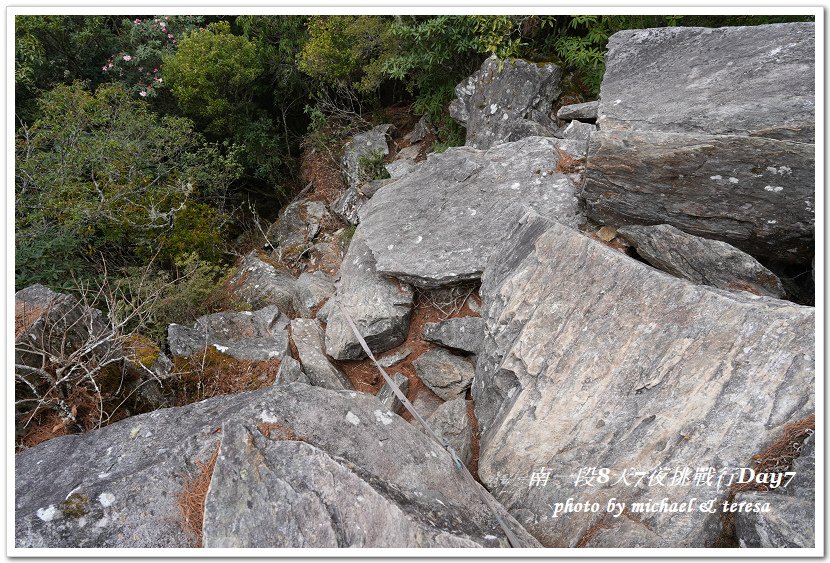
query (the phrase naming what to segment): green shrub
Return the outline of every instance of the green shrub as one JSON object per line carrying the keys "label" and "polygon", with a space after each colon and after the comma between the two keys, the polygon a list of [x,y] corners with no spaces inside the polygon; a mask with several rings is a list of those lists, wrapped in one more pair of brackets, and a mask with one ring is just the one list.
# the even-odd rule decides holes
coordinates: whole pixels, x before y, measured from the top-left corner
{"label": "green shrub", "polygon": [[390,175],[384,164],[384,154],[382,150],[378,149],[367,154],[363,155],[358,158],[358,180],[365,181],[390,178]]}
{"label": "green shrub", "polygon": [[384,62],[392,47],[391,20],[386,16],[312,16],[307,23],[309,36],[300,53],[299,68],[309,76],[328,86],[347,86],[365,94],[376,90],[384,78]]}
{"label": "green shrub", "polygon": [[[92,276],[102,259],[121,265],[141,263],[156,255],[169,264],[192,243],[207,259],[217,259],[216,243],[221,239],[222,206],[230,183],[236,179],[239,169],[231,151],[224,157],[218,147],[204,142],[187,118],[158,116],[120,84],[100,86],[93,94],[77,83],[70,86],[60,85],[39,98],[41,118],[18,131],[16,142],[16,247],[18,284],[39,281],[53,286],[56,280]],[[198,214],[209,218],[195,221]]]}

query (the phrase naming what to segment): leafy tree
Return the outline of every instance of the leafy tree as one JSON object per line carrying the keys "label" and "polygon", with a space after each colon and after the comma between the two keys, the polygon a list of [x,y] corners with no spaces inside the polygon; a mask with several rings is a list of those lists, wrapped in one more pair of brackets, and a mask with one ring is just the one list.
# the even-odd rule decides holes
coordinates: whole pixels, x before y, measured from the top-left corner
{"label": "leafy tree", "polygon": [[180,108],[185,114],[204,126],[206,131],[214,135],[232,135],[237,129],[240,122],[249,120],[255,113],[253,100],[258,88],[257,81],[264,72],[263,64],[255,43],[245,37],[232,34],[228,22],[222,21],[190,32],[180,41],[178,50],[173,54],[165,57],[162,75],[174,94]]}
{"label": "leafy tree", "polygon": [[112,81],[119,81],[132,88],[134,94],[148,99],[155,96],[166,87],[161,72],[163,58],[173,53],[182,37],[203,22],[204,18],[200,16],[159,16],[152,18],[136,18],[132,20],[123,20],[121,28],[127,31],[122,34],[118,51],[111,54],[107,60],[102,62],[101,72]]}
{"label": "leafy tree", "polygon": [[311,77],[328,86],[347,86],[365,94],[372,92],[377,89],[385,76],[383,70],[385,58],[389,56],[393,47],[391,31],[391,20],[383,16],[314,16],[308,20],[308,29],[309,37],[302,50],[299,62],[300,69]]}
{"label": "leafy tree", "polygon": [[89,80],[94,83],[103,80],[100,69],[101,63],[118,45],[118,18],[113,16],[83,16],[61,15],[57,16],[19,15],[15,17],[15,85],[18,117],[28,122],[37,116],[36,99],[40,91],[61,83],[70,83],[75,80]]}
{"label": "leafy tree", "polygon": [[195,252],[202,258],[216,260],[223,245],[222,230],[226,219],[224,205],[227,188],[240,174],[234,146],[223,156],[215,145],[208,144],[195,132],[191,120],[179,117],[159,117],[121,85],[103,85],[92,94],[79,83],[54,87],[39,99],[41,117],[30,126],[21,127],[16,138],[16,272],[18,287],[38,282],[62,289],[74,275],[92,278],[102,257],[114,265],[144,264],[158,254],[161,261],[170,263],[182,252]]}

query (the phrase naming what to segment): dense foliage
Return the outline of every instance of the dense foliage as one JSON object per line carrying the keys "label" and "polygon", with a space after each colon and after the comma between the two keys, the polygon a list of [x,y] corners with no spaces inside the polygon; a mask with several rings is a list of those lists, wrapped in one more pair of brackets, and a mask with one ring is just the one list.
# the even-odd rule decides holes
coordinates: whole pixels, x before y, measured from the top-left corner
{"label": "dense foliage", "polygon": [[64,290],[76,279],[92,279],[117,270],[128,281],[131,269],[152,266],[161,278],[178,279],[179,272],[199,272],[199,289],[189,292],[202,301],[210,281],[220,276],[220,266],[232,257],[233,245],[250,223],[241,211],[254,208],[270,219],[300,186],[297,173],[302,146],[335,152],[344,135],[377,122],[376,112],[383,106],[406,104],[415,115],[428,114],[437,128],[436,151],[463,142],[464,130],[446,114],[455,85],[491,54],[556,62],[568,71],[568,94],[577,99],[592,99],[598,92],[607,37],[621,29],[674,25],[747,25],[809,19],[795,16],[474,16],[173,16],[140,14],[125,16],[17,16],[15,21],[16,167],[16,287],[38,282]]}

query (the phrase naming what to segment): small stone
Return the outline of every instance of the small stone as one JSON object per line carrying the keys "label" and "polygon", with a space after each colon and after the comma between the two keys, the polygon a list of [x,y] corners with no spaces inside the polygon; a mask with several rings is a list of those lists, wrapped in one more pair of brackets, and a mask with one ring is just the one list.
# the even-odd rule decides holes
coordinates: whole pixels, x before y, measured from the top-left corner
{"label": "small stone", "polygon": [[562,106],[557,112],[557,118],[565,120],[595,121],[598,115],[599,101],[593,101]]}
{"label": "small stone", "polygon": [[474,366],[470,361],[441,349],[427,351],[417,358],[413,363],[417,374],[423,383],[445,401],[452,400],[462,396],[469,387],[475,374]]}
{"label": "small stone", "polygon": [[601,240],[605,242],[609,242],[614,239],[617,235],[617,230],[615,227],[606,225],[602,227],[596,232],[596,236]]}
{"label": "small stone", "polygon": [[406,358],[411,354],[411,350],[409,347],[405,347],[400,350],[394,353],[388,354],[378,359],[378,362],[382,367],[387,369],[396,364],[402,361]]}
{"label": "small stone", "polygon": [[[389,384],[385,383],[378,392],[376,396],[379,401],[385,405],[388,410],[394,413],[399,413],[403,405],[399,398],[397,397]],[[396,373],[391,376],[393,381],[405,396],[409,387],[409,381],[402,373]]]}
{"label": "small stone", "polygon": [[480,348],[485,329],[485,321],[479,317],[460,317],[443,320],[437,323],[426,323],[423,328],[423,338],[428,341],[435,342],[443,346],[471,354],[477,354]]}

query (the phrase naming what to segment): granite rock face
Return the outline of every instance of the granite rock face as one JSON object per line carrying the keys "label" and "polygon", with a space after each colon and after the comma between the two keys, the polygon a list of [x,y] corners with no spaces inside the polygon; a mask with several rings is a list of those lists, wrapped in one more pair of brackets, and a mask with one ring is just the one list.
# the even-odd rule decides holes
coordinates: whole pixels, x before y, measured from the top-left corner
{"label": "granite rock face", "polygon": [[473,364],[466,359],[448,352],[442,349],[434,349],[421,354],[413,363],[417,374],[423,383],[445,401],[450,401],[463,396],[466,390],[470,385],[475,374]]}
{"label": "granite rock face", "polygon": [[[721,535],[719,514],[642,512],[633,520],[600,513],[569,513],[553,519],[550,507],[569,498],[604,504],[613,497],[630,504],[654,499],[721,498],[727,493],[715,485],[628,487],[620,479],[626,467],[649,471],[661,467],[741,467],[779,435],[784,425],[813,413],[815,388],[814,309],[779,300],[699,286],[664,274],[568,228],[529,212],[491,257],[482,282],[483,315],[488,327],[472,390],[481,433],[479,474],[486,487],[545,546],[629,547],[705,547]],[[590,467],[609,469],[607,485],[589,486],[577,480],[590,476]],[[550,472],[545,487],[528,487],[527,476],[536,471]]]}
{"label": "granite rock face", "polygon": [[374,258],[363,237],[360,226],[352,239],[341,268],[341,277],[336,296],[330,300],[333,304],[328,312],[325,339],[326,353],[334,359],[362,359],[365,354],[335,299],[339,301],[351,316],[373,353],[385,351],[401,344],[406,338],[413,301],[412,288],[383,276],[377,272]]}
{"label": "granite rock face", "polygon": [[311,384],[329,389],[352,389],[351,385],[341,371],[331,364],[324,352],[324,338],[322,329],[318,321],[314,319],[293,319],[291,323],[291,332],[292,340],[297,349],[298,359],[302,365],[303,371],[310,380]]}
{"label": "granite rock face", "polygon": [[656,268],[698,284],[707,285],[723,289],[748,291],[755,294],[781,298],[786,294],[779,278],[749,255],[724,242],[710,240],[685,233],[669,225],[656,226],[632,226],[621,228],[616,232],[636,247],[638,254]]}
{"label": "granite rock face", "polygon": [[598,124],[601,130],[632,130],[755,136],[814,143],[815,119],[815,27],[813,23],[789,23],[756,26],[711,28],[678,27],[621,31],[609,37],[605,72],[601,86]]}
{"label": "granite rock face", "polygon": [[487,149],[501,143],[513,141],[532,135],[550,136],[555,126],[549,115],[552,103],[560,94],[561,69],[553,64],[538,64],[519,59],[511,60],[500,60],[493,56],[486,60],[478,71],[456,86],[456,98],[449,106],[450,115],[466,126],[466,146],[482,149]]}
{"label": "granite rock face", "polygon": [[[15,542],[18,547],[190,547],[192,540],[182,530],[177,501],[185,476],[198,474],[197,461],[204,462],[220,447],[204,507],[204,547],[329,547],[338,546],[425,547],[430,546],[507,547],[507,541],[489,508],[481,501],[472,485],[456,474],[450,457],[440,446],[385,409],[375,398],[358,392],[336,392],[294,383],[210,400],[133,417],[87,434],[56,438],[16,455]],[[496,508],[527,546],[539,544],[500,507]]]}
{"label": "granite rock face", "polygon": [[269,305],[275,305],[285,314],[291,317],[308,315],[308,309],[303,300],[303,294],[295,279],[289,271],[277,268],[271,264],[262,260],[254,251],[245,256],[239,266],[235,275],[231,278],[229,285],[233,290],[235,296],[255,309],[263,308]]}
{"label": "granite rock face", "polygon": [[597,131],[596,125],[575,120],[570,122],[564,129],[562,132],[562,138],[567,139],[587,141],[593,133]]}
{"label": "granite rock face", "polygon": [[479,278],[489,254],[516,219],[505,211],[514,204],[525,204],[543,215],[575,227],[582,221],[576,194],[577,175],[559,170],[564,162],[584,158],[585,142],[529,137],[519,141],[503,144],[485,151],[466,147],[451,148],[441,154],[432,155],[411,173],[379,190],[361,211],[361,223],[358,229],[375,258],[377,271],[423,287],[437,287]]}
{"label": "granite rock face", "polygon": [[809,262],[814,250],[815,196],[814,145],[752,137],[678,133],[606,131],[602,129],[590,136],[585,180],[581,194],[585,201],[586,214],[599,223],[620,226],[635,224],[670,224],[690,234],[724,241],[756,257],[768,257],[784,262]]}
{"label": "granite rock face", "polygon": [[449,348],[472,354],[478,354],[484,334],[485,328],[485,321],[479,317],[460,317],[447,319],[436,323],[426,323],[423,328],[423,338]]}
{"label": "granite rock face", "polygon": [[240,360],[262,361],[282,357],[288,352],[288,334],[286,328],[290,321],[274,304],[253,312],[223,312],[199,317],[192,328],[172,323],[168,328],[168,345],[173,356],[185,357],[200,354],[209,346],[213,346],[220,352]]}

